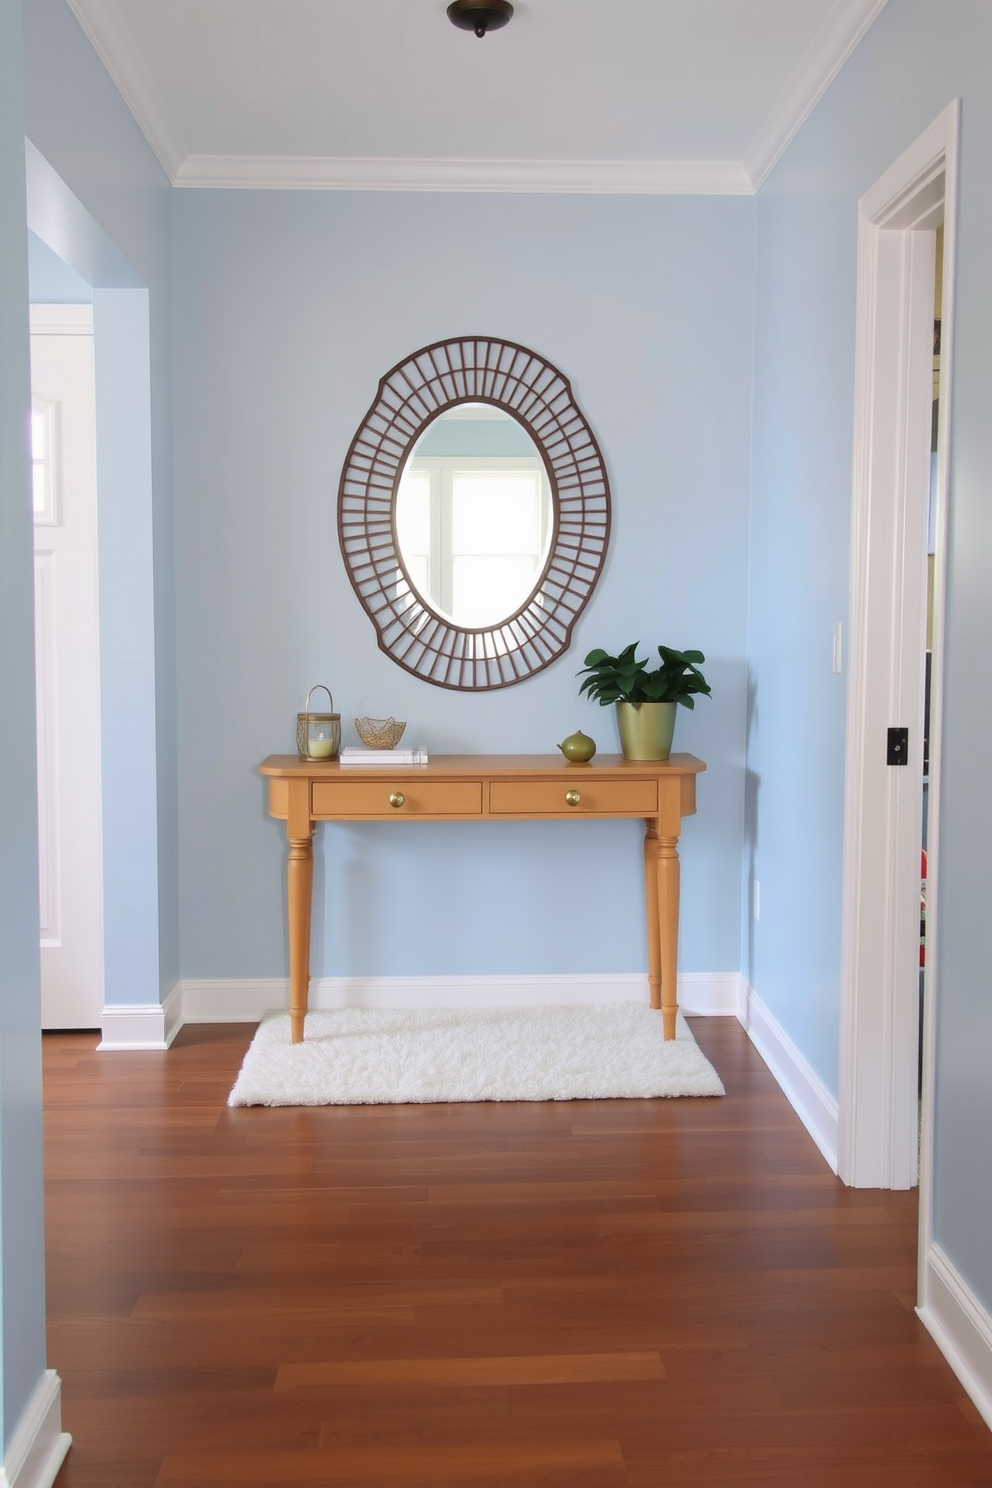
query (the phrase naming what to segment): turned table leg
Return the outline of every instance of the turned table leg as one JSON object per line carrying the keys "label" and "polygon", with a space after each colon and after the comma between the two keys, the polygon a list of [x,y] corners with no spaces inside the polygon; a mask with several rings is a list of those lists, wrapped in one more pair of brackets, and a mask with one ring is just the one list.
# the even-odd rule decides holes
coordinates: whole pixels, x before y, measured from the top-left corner
{"label": "turned table leg", "polygon": [[657,821],[649,819],[646,824],[644,855],[650,998],[652,1008],[662,1010],[664,1040],[674,1040],[676,1036],[677,1002],[677,965],[680,873],[676,837],[659,835]]}
{"label": "turned table leg", "polygon": [[287,871],[291,1040],[294,1044],[303,1041],[305,1016],[307,1009],[310,973],[309,967],[313,863],[313,824],[309,814],[309,781],[293,782],[293,786],[306,785],[306,795],[299,791],[296,800],[291,797],[287,829],[289,848]]}
{"label": "turned table leg", "polygon": [[665,1040],[674,1040],[676,1036],[677,1002],[677,981],[680,869],[676,837],[660,837],[659,842],[659,900],[662,976],[662,989],[661,1006]]}

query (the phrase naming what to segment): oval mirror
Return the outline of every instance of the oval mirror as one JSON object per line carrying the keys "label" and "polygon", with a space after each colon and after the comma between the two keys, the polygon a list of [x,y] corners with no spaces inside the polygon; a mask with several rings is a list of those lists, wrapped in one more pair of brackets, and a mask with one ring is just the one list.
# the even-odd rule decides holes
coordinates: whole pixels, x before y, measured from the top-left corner
{"label": "oval mirror", "polygon": [[505,410],[487,403],[462,403],[438,416],[420,435],[401,469],[395,497],[395,528],[399,555],[409,587],[423,603],[458,627],[473,629],[501,626],[524,608],[538,584],[549,553],[553,524],[551,483],[542,456],[523,424]]}
{"label": "oval mirror", "polygon": [[568,648],[574,623],[589,599],[603,566],[610,530],[610,491],[602,455],[562,373],[532,350],[493,338],[470,337],[438,342],[413,354],[387,373],[346,457],[339,488],[339,540],[349,579],[377,631],[380,647],[399,665],[433,685],[482,691],[514,684],[549,665]]}

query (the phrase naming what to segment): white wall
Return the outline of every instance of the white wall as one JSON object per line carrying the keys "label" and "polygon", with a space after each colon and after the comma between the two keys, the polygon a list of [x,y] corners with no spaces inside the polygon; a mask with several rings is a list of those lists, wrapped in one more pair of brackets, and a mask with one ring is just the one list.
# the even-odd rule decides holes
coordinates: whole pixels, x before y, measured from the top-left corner
{"label": "white wall", "polygon": [[[284,826],[268,821],[256,764],[267,753],[294,749],[295,716],[311,683],[327,682],[352,738],[356,714],[406,718],[409,738],[437,752],[552,750],[580,725],[606,752],[618,751],[613,712],[579,700],[576,673],[588,649],[640,641],[702,648],[715,697],[680,713],[676,743],[709,761],[683,841],[682,967],[689,971],[736,971],[738,954],[754,202],[744,199],[204,192],[174,193],[174,393],[180,745],[180,887],[184,978],[284,975]],[[436,339],[478,331],[529,344],[564,371],[605,453],[613,488],[615,526],[606,569],[567,655],[529,682],[487,694],[456,694],[413,679],[382,654],[343,570],[336,533],[336,490],[346,450],[386,371],[405,355]],[[318,834],[314,975],[636,972],[647,968],[639,824],[403,824],[325,827]]]}

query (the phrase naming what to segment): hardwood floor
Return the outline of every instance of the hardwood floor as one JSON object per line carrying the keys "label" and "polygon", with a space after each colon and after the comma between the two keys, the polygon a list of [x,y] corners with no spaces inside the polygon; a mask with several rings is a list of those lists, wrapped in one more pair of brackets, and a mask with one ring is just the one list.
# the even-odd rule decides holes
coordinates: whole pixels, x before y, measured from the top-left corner
{"label": "hardwood floor", "polygon": [[230,1110],[224,1104],[252,1030],[246,1027],[186,1027],[169,1054],[96,1054],[92,1035],[45,1035],[49,1361],[63,1378],[63,1424],[75,1439],[56,1488],[292,1488],[296,1485],[473,1488],[694,1488],[711,1484],[782,1488],[919,1488],[992,1483],[992,1437],[914,1313],[916,1194],[846,1190],[831,1174],[739,1026],[727,1018],[692,1023],[727,1087],[726,1099]]}

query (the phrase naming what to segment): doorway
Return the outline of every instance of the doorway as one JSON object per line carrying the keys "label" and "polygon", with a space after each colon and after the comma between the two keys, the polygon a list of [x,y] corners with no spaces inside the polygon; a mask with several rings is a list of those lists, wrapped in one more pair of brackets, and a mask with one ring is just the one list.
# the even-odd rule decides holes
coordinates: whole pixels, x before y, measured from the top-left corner
{"label": "doorway", "polygon": [[[99,476],[97,535],[99,586],[99,719],[102,861],[103,1004],[100,1018],[103,1049],[166,1048],[179,1023],[178,996],[168,1000],[178,969],[178,916],[173,892],[159,893],[160,868],[164,862],[168,886],[175,878],[175,750],[166,600],[166,626],[157,636],[167,665],[161,666],[157,646],[153,483],[160,478],[164,508],[168,510],[167,459],[153,450],[152,403],[153,350],[149,288],[36,148],[24,141],[31,299],[37,303],[65,298],[73,286],[46,276],[66,273],[92,297],[96,449]],[[154,348],[160,385],[167,386],[167,335],[163,332]],[[161,723],[156,708],[160,690],[167,704]],[[167,543],[159,564],[168,576]]]}
{"label": "doorway", "polygon": [[33,484],[39,828],[39,883],[42,1028],[47,1029],[100,1028],[104,999],[103,897],[95,401],[92,306],[82,304],[31,305],[32,465]]}
{"label": "doorway", "polygon": [[[936,921],[934,871],[938,841],[944,538],[946,505],[949,342],[952,329],[955,201],[959,110],[955,102],[890,168],[859,202],[858,290],[850,605],[850,656],[846,753],[839,1127],[839,1175],[853,1187],[909,1188],[927,1167],[932,1111],[933,950]],[[943,224],[943,375],[933,528],[932,643],[929,732],[927,961],[923,1055],[922,1126],[919,1087],[919,958],[921,810],[924,770],[928,567],[936,230]]]}

